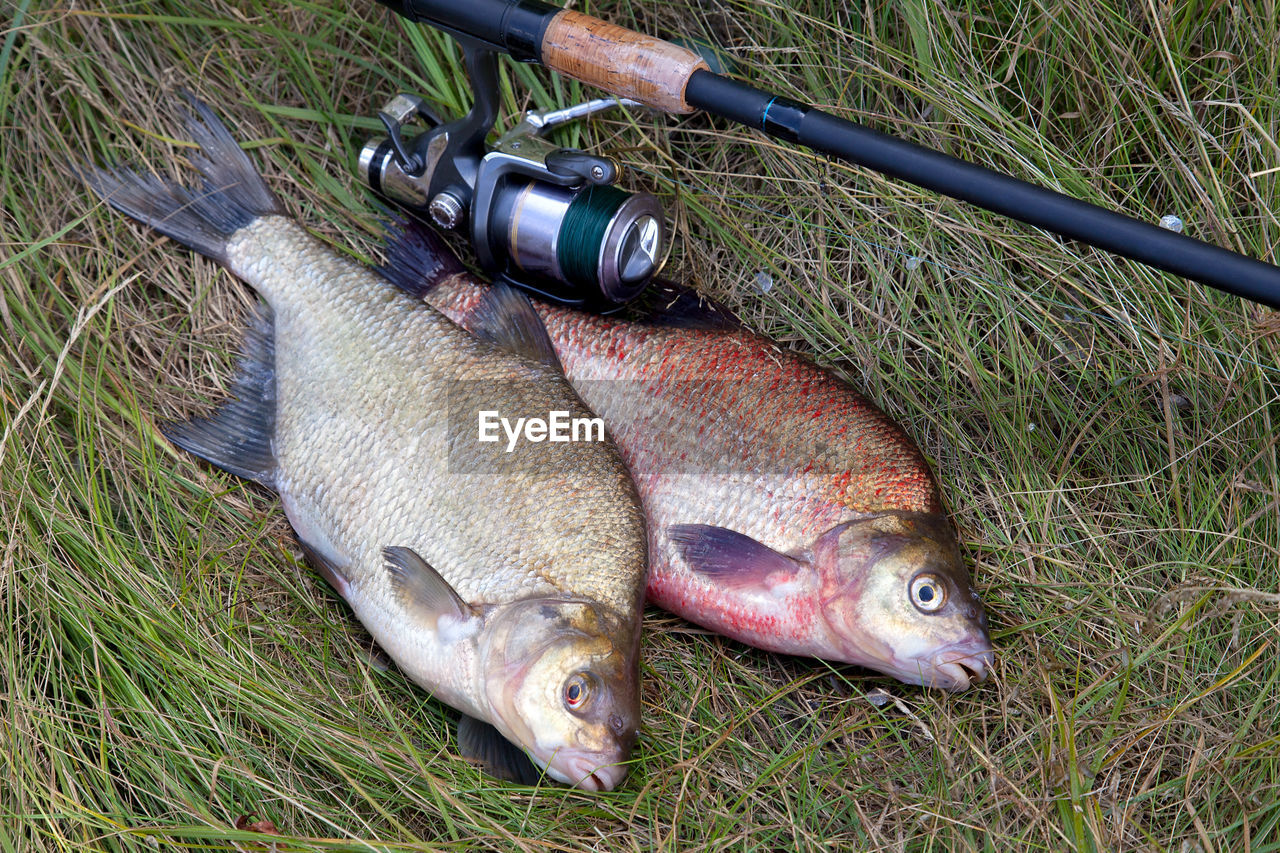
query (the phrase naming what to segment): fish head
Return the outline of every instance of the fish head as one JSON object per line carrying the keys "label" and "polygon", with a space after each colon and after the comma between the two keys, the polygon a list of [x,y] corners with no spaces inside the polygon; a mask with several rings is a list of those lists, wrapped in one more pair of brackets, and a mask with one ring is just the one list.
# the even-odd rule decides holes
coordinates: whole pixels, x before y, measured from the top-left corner
{"label": "fish head", "polygon": [[612,790],[626,777],[626,763],[638,736],[639,712],[638,620],[627,620],[594,602],[582,600],[532,599],[514,603],[495,621],[483,649],[484,694],[490,706],[492,723],[505,737],[525,750],[536,764],[555,780],[589,790]]}
{"label": "fish head", "polygon": [[822,580],[821,606],[832,640],[847,661],[890,674],[906,682],[960,691],[985,678],[994,661],[986,614],[966,569],[952,527],[943,516],[928,513],[882,512],[836,526],[818,540],[812,554]]}

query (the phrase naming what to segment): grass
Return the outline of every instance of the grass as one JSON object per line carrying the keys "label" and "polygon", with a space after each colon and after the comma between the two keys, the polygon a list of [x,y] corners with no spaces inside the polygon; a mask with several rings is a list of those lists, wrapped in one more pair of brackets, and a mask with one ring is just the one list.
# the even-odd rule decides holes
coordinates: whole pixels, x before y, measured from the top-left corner
{"label": "grass", "polygon": [[[454,114],[469,100],[454,48],[435,33],[402,25],[376,3],[134,2],[110,7],[5,0],[0,37],[0,324],[0,555],[0,851],[198,849],[361,850],[461,849],[1280,850],[1279,610],[1280,606],[1279,324],[1269,311],[703,117],[613,116],[560,137],[620,155],[667,204],[676,240],[668,271],[732,303],[755,327],[843,369],[918,440],[936,468],[994,623],[999,656],[995,680],[956,697],[894,684],[863,671],[759,653],[709,636],[657,611],[646,615],[644,736],[630,781],[607,796],[496,784],[453,758],[452,715],[389,668],[347,609],[299,559],[275,499],[173,451],[154,428],[222,396],[247,292],[210,264],[97,206],[67,164],[122,159],[174,168],[168,90],[188,86],[222,111],[279,193],[322,238],[360,257],[373,257],[377,209],[352,177],[355,154],[389,93],[418,90]],[[827,1],[607,2],[577,7],[654,34],[700,38],[722,46],[754,84],[1151,221],[1173,212],[1195,236],[1276,261],[1280,26],[1268,4],[919,2],[849,7]],[[503,115],[594,95],[541,70],[504,63]],[[251,825],[266,819],[282,834],[269,839]]]}

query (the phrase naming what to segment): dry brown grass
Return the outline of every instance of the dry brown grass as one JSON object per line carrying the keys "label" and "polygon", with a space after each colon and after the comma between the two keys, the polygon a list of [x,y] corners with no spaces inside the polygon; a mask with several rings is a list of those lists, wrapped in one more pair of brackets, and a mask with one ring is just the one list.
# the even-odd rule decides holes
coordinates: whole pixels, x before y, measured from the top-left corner
{"label": "dry brown grass", "polygon": [[[596,122],[581,140],[621,152],[669,202],[678,239],[671,269],[734,304],[756,327],[841,365],[922,444],[936,466],[994,620],[1000,657],[994,681],[957,697],[905,688],[863,672],[744,650],[656,612],[647,617],[644,741],[624,790],[597,798],[555,788],[532,792],[484,780],[452,757],[451,715],[383,666],[349,613],[292,554],[287,528],[272,498],[172,452],[153,427],[222,396],[247,292],[210,264],[97,206],[67,164],[127,159],[177,174],[168,92],[186,86],[218,108],[296,214],[332,244],[368,257],[377,214],[349,168],[376,107],[396,89],[420,90],[456,112],[466,87],[442,39],[404,29],[376,4],[145,3],[100,7],[9,2],[0,61],[4,208],[0,224],[4,364],[0,384],[0,603],[0,849],[255,849],[240,817],[268,818],[283,834],[279,849],[1065,849],[1280,850],[1280,733],[1276,726],[1280,551],[1276,321],[1268,312],[706,119],[647,116]],[[1266,7],[900,5],[872,10],[823,4],[616,2],[590,11],[653,32],[719,39],[758,85],[1147,218],[1178,212],[1200,236],[1276,260],[1278,23]],[[505,109],[577,100],[580,88],[521,67]]]}

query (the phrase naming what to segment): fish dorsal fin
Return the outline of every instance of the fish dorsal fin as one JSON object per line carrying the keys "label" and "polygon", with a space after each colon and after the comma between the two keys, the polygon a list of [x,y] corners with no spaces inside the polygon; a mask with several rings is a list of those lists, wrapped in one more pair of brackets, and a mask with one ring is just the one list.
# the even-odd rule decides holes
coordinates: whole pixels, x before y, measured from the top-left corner
{"label": "fish dorsal fin", "polygon": [[723,586],[738,588],[751,587],[767,589],[794,578],[803,564],[797,559],[778,552],[745,535],[729,529],[708,525],[685,524],[668,527],[670,538],[693,571]]}
{"label": "fish dorsal fin", "polygon": [[478,611],[463,600],[443,577],[411,548],[392,546],[382,549],[393,590],[405,608],[439,631],[446,627],[440,620],[454,620],[454,626],[468,624],[479,616]]}
{"label": "fish dorsal fin", "polygon": [[486,289],[473,313],[473,318],[469,327],[474,334],[484,340],[536,362],[548,365],[560,371],[561,367],[548,333],[527,295],[504,283],[499,282]]}
{"label": "fish dorsal fin", "polygon": [[628,319],[651,325],[683,329],[726,331],[741,331],[746,327],[729,308],[687,286],[664,280],[654,280],[634,307],[629,308]]}
{"label": "fish dorsal fin", "polygon": [[161,431],[175,445],[231,473],[275,489],[276,460],[271,446],[276,416],[276,385],[273,317],[268,306],[261,302],[252,314],[244,336],[237,372],[232,382],[232,398],[210,416],[162,425]]}
{"label": "fish dorsal fin", "polygon": [[525,752],[502,736],[494,726],[464,714],[460,719],[457,733],[460,752],[465,758],[476,762],[488,773],[498,778],[524,785],[535,785],[541,777],[541,772]]}
{"label": "fish dorsal fin", "polygon": [[424,299],[435,286],[444,280],[463,271],[463,265],[435,232],[419,222],[411,220],[384,223],[385,263],[377,269],[392,284],[417,299]]}

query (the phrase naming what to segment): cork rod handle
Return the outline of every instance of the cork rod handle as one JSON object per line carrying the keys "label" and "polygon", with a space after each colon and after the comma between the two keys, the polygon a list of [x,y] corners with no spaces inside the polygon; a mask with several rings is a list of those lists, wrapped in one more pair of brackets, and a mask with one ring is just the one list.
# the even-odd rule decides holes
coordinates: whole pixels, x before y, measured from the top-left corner
{"label": "cork rod handle", "polygon": [[620,97],[627,97],[668,112],[689,113],[694,111],[685,98],[685,85],[696,70],[708,68],[706,62],[689,50],[571,10],[563,10],[555,15],[548,25],[541,44],[541,61],[548,67]]}

